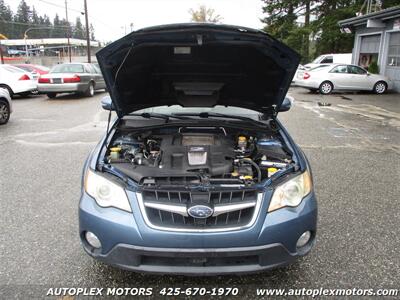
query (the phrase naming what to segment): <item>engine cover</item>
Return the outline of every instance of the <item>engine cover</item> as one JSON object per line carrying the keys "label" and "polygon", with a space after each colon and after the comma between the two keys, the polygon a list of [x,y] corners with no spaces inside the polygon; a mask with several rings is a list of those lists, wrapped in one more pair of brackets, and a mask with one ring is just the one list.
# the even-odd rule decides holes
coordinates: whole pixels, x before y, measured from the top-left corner
{"label": "engine cover", "polygon": [[192,133],[188,134],[180,134],[162,137],[161,149],[163,150],[161,164],[163,168],[191,172],[202,170],[213,176],[226,174],[232,172],[232,160],[235,156],[234,149],[234,142],[231,141],[223,135],[215,135],[196,133],[198,134]]}

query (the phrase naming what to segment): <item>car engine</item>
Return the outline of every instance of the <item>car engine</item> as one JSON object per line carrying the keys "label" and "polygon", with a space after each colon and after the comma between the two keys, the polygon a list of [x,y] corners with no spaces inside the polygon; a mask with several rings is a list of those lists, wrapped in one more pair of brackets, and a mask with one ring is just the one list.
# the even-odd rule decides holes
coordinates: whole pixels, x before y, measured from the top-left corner
{"label": "car engine", "polygon": [[200,183],[215,184],[241,184],[250,185],[269,178],[278,172],[288,167],[292,163],[290,150],[285,147],[283,142],[277,133],[260,133],[221,127],[180,127],[178,128],[164,128],[148,131],[138,131],[115,135],[108,148],[105,162],[111,165],[142,185],[183,183],[192,184]]}

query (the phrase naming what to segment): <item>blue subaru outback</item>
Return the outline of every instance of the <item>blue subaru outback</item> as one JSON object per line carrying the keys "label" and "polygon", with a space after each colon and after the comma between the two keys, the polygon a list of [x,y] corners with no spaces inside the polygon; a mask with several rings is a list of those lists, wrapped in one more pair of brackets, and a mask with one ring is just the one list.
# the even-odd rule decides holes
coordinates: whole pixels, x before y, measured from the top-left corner
{"label": "blue subaru outback", "polygon": [[315,243],[317,216],[317,206],[310,167],[304,154],[292,139],[277,118],[277,113],[289,110],[291,103],[286,94],[299,62],[299,54],[261,31],[240,27],[195,23],[152,27],[133,32],[100,50],[96,55],[111,96],[102,100],[103,109],[116,112],[117,117],[110,125],[105,135],[89,156],[84,166],[81,198],[79,206],[80,236],[84,250],[91,256],[108,264],[133,271],[168,274],[207,275],[257,272],[287,264],[308,253]]}

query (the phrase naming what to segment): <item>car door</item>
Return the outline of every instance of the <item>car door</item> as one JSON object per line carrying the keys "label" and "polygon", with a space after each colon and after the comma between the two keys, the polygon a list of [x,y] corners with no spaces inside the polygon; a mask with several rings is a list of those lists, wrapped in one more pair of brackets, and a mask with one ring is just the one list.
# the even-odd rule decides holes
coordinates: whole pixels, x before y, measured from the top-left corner
{"label": "car door", "polygon": [[371,83],[368,72],[364,69],[360,67],[353,65],[348,65],[347,67],[348,69],[348,73],[352,75],[351,76],[349,83],[351,84],[351,88],[353,88],[359,90],[368,90],[372,89],[373,83]]}
{"label": "car door", "polygon": [[328,78],[333,84],[335,89],[349,89],[350,87],[349,82],[348,82],[351,76],[348,72],[347,66],[345,65],[336,65],[328,74]]}

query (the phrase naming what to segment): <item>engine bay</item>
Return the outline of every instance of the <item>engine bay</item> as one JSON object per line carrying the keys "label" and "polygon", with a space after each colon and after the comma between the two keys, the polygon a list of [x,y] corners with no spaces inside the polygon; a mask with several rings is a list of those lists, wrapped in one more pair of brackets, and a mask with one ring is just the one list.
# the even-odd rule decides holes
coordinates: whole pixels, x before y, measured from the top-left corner
{"label": "engine bay", "polygon": [[242,184],[247,186],[260,182],[289,167],[293,161],[291,151],[285,144],[281,136],[276,131],[264,132],[225,127],[163,127],[150,130],[137,130],[116,132],[109,144],[105,157],[105,163],[109,164],[125,174],[141,185],[170,184]]}

